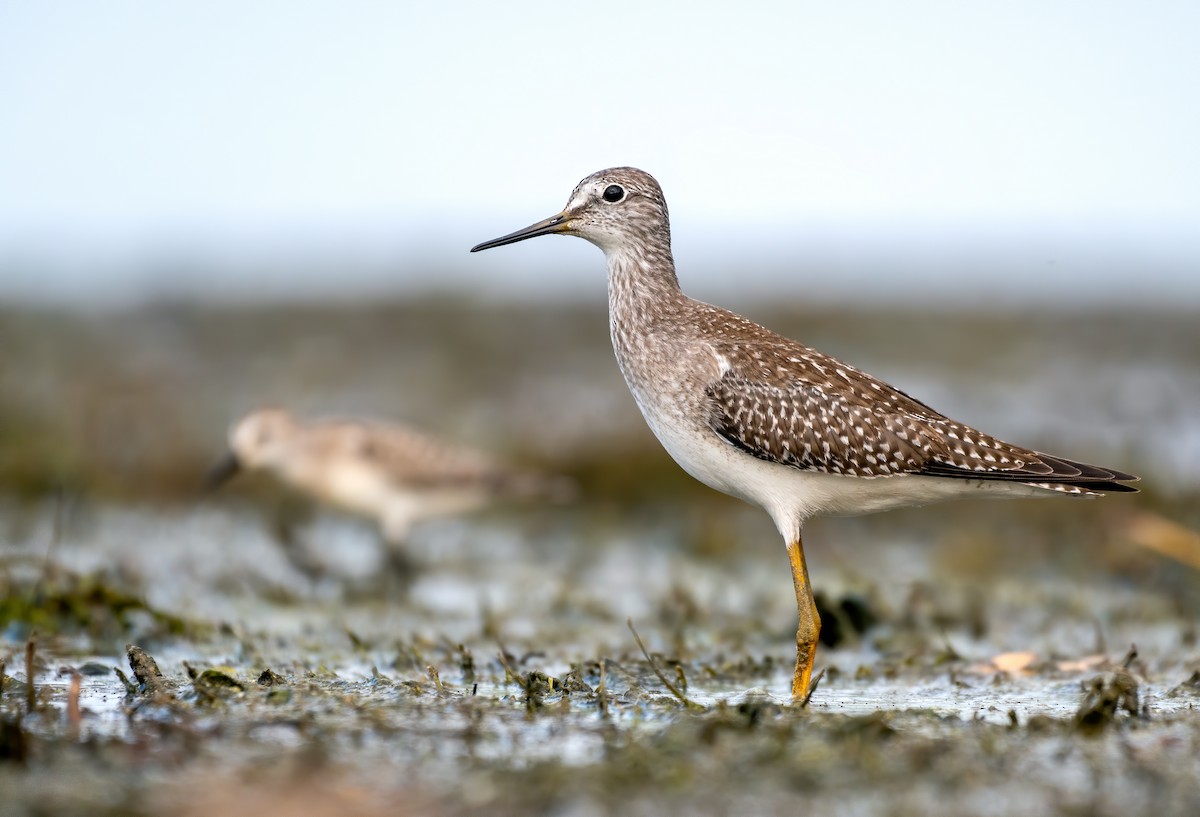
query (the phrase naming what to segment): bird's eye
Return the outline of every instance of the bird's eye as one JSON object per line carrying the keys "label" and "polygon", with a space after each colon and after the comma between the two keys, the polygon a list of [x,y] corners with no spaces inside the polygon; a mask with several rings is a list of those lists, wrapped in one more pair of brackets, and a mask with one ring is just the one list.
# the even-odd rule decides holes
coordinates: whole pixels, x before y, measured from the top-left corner
{"label": "bird's eye", "polygon": [[603,192],[603,199],[608,202],[613,203],[620,201],[625,196],[625,192],[623,188],[617,185],[611,185]]}

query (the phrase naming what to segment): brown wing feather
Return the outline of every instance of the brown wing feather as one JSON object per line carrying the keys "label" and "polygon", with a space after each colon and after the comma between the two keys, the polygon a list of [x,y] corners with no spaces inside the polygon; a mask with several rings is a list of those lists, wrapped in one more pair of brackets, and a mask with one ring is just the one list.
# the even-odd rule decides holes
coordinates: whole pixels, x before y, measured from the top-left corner
{"label": "brown wing feather", "polygon": [[952,420],[880,380],[807,347],[779,338],[775,345],[756,343],[753,347],[730,344],[714,346],[723,374],[706,389],[711,403],[710,427],[731,444],[759,458],[804,470],[864,477],[906,474],[958,478],[1007,480],[1048,486],[1079,486],[1089,491],[1135,491],[1118,481],[1137,479],[1130,474],[1047,455],[1007,443]]}

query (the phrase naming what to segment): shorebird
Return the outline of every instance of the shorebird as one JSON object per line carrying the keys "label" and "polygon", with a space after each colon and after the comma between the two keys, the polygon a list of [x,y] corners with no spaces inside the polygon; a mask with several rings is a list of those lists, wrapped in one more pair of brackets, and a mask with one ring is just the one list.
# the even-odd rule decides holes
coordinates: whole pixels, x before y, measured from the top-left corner
{"label": "shorebird", "polygon": [[820,626],[803,551],[801,529],[806,520],[819,515],[856,515],[956,498],[991,497],[1092,496],[1110,492],[1135,492],[1133,475],[1014,446],[951,419],[871,375],[756,324],[736,313],[689,298],[680,290],[672,254],[668,210],[660,185],[645,171],[624,166],[600,171],[582,179],[559,214],[472,248],[474,252],[549,234],[580,236],[601,248],[607,259],[611,339],[619,367],[649,427],[681,468],[705,484],[765,509],[783,537],[789,557],[798,609],[797,652],[791,695],[803,700],[809,692]]}
{"label": "shorebird", "polygon": [[377,521],[392,567],[401,574],[410,569],[403,546],[413,525],[431,518],[463,514],[504,499],[561,498],[569,489],[564,479],[523,471],[501,463],[481,452],[458,446],[402,425],[369,420],[331,419],[302,422],[283,409],[271,408],[253,411],[235,423],[229,432],[228,451],[210,472],[207,485],[213,489],[241,471],[267,471],[284,484],[333,507]]}

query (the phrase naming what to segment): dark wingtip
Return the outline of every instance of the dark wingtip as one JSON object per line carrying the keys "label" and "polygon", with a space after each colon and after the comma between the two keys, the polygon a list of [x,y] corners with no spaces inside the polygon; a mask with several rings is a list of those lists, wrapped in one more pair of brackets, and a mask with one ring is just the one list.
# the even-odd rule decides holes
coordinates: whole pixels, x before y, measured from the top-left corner
{"label": "dark wingtip", "polygon": [[1051,466],[1053,475],[1084,480],[1097,480],[1118,482],[1133,481],[1139,481],[1139,476],[1112,469],[1039,453],[1040,460]]}
{"label": "dark wingtip", "polygon": [[1056,485],[1076,487],[1092,493],[1137,493],[1140,489],[1123,483],[1141,481],[1138,476],[1120,471],[1043,454],[1038,452],[1038,461],[1029,463],[1023,469],[978,471],[934,460],[926,463],[919,472],[924,475],[952,478],[1016,482],[1037,485]]}
{"label": "dark wingtip", "polygon": [[1082,484],[1079,486],[1091,491],[1102,493],[1139,493],[1140,489],[1136,487],[1117,482],[1104,482],[1100,483],[1090,483]]}

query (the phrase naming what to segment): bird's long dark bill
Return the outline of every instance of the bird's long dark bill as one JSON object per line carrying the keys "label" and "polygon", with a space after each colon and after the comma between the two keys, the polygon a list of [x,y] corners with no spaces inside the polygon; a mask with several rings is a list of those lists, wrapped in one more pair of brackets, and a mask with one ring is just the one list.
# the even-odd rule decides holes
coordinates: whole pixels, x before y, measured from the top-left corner
{"label": "bird's long dark bill", "polygon": [[204,491],[214,491],[240,472],[241,466],[235,455],[231,451],[225,453],[209,470],[205,476],[204,485]]}
{"label": "bird's long dark bill", "polygon": [[563,214],[559,214],[517,231],[492,240],[481,243],[472,248],[470,252],[475,252],[505,245],[543,235],[565,232],[568,228],[567,220]]}

